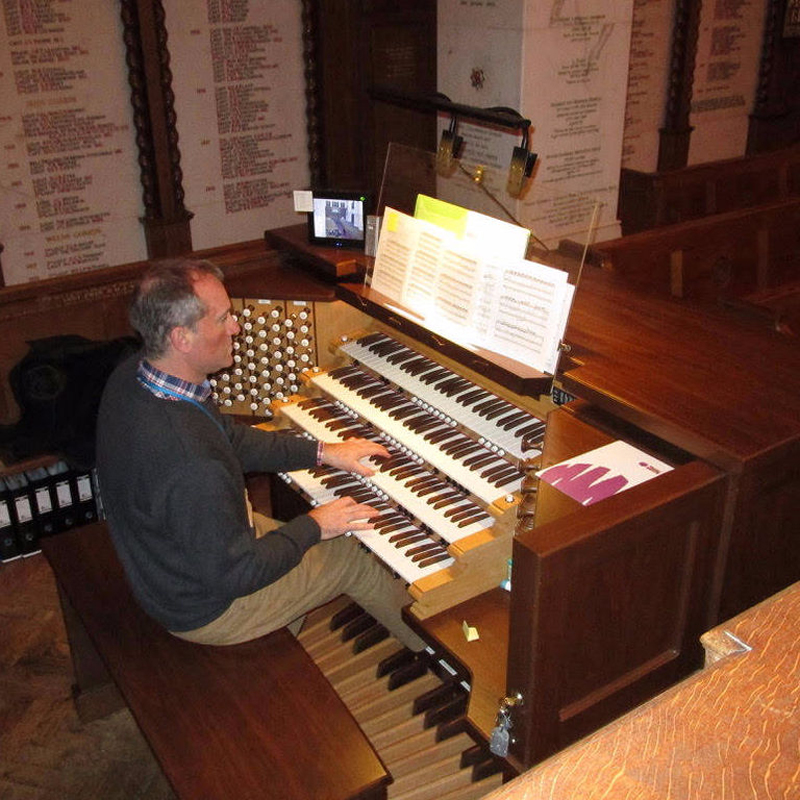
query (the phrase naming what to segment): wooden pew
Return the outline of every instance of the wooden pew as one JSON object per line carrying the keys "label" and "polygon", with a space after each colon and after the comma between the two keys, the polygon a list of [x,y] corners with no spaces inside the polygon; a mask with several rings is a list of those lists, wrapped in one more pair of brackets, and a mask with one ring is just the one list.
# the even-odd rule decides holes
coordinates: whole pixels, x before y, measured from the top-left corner
{"label": "wooden pew", "polygon": [[391,781],[381,761],[347,709],[295,638],[285,628],[243,645],[216,647],[192,644],[172,636],[141,611],[131,593],[103,521],[43,540],[42,547],[57,579],[76,677],[75,700],[80,716],[86,721],[128,705],[178,798],[218,800],[279,799],[375,800],[386,797],[386,785]]}
{"label": "wooden pew", "polygon": [[689,166],[679,169],[648,173],[630,169],[621,169],[619,214],[624,235],[699,218],[769,204],[800,195],[800,146],[795,145],[775,151]]}
{"label": "wooden pew", "polygon": [[658,293],[713,304],[748,304],[765,309],[771,308],[759,302],[759,296],[768,295],[773,305],[785,294],[791,296],[797,293],[797,277],[800,273],[800,197],[750,209],[720,214],[645,231],[598,244],[595,249],[602,268],[622,275],[630,284],[654,290]]}

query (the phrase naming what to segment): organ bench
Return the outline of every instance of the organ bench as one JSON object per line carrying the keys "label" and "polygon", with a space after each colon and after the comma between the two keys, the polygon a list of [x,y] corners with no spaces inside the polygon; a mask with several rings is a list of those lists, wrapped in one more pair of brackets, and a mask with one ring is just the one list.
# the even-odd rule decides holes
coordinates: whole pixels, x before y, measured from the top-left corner
{"label": "organ bench", "polygon": [[248,643],[227,647],[200,646],[173,637],[141,611],[130,592],[103,521],[43,540],[42,548],[56,576],[71,650],[76,681],[75,700],[81,719],[88,721],[128,705],[178,798],[307,800],[312,797],[333,800],[378,800],[385,797],[389,778],[376,753],[344,705],[295,638],[285,628]]}

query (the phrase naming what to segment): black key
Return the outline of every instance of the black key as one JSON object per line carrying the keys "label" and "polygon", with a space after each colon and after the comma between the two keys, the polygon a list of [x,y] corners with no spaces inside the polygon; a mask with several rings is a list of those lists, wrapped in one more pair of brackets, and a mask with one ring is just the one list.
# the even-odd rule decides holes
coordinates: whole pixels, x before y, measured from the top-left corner
{"label": "black key", "polygon": [[483,456],[479,454],[463,461],[462,464],[469,467],[473,471],[478,469],[478,468],[486,465],[497,458],[495,454],[490,453]]}
{"label": "black key", "polygon": [[439,500],[431,501],[431,505],[434,509],[438,509],[447,505],[450,505],[461,500],[463,498],[463,494],[458,491],[454,491],[448,495],[442,496]]}
{"label": "black key", "polygon": [[407,546],[416,542],[422,541],[428,538],[426,534],[422,533],[417,528],[407,533],[396,534],[388,539],[399,549]]}
{"label": "black key", "polygon": [[474,390],[458,398],[458,403],[466,406],[473,402],[475,402],[492,396],[491,394],[480,388],[475,388]]}
{"label": "black key", "polygon": [[448,559],[450,557],[446,550],[442,552],[442,553],[427,557],[417,562],[417,566],[421,568],[427,567]]}
{"label": "black key", "polygon": [[409,557],[414,561],[418,561],[433,550],[440,550],[441,546],[436,542],[431,541],[427,543],[416,546],[406,551],[405,555]]}

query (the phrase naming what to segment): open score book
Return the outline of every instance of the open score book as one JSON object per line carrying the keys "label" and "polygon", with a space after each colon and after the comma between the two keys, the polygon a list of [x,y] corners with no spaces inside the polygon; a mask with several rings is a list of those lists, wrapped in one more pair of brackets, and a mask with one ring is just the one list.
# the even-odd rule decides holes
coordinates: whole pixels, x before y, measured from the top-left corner
{"label": "open score book", "polygon": [[[444,226],[387,207],[384,213],[371,284],[376,291],[422,318],[428,328],[463,346],[487,349],[526,364],[543,373],[554,374],[557,362],[559,345],[565,329],[575,287],[567,282],[567,273],[524,258],[529,236],[527,229],[463,209],[454,221],[451,216]],[[450,205],[424,197],[428,207],[440,208]]]}

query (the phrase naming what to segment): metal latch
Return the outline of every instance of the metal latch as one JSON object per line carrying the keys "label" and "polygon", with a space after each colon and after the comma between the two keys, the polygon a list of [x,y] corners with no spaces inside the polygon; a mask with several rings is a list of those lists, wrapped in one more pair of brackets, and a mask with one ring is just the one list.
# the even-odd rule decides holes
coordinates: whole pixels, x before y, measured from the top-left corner
{"label": "metal latch", "polygon": [[495,726],[492,731],[489,742],[489,750],[496,756],[504,757],[508,756],[509,746],[515,741],[509,730],[513,727],[511,716],[512,709],[523,704],[522,694],[518,692],[516,694],[507,696],[501,699],[495,722]]}

